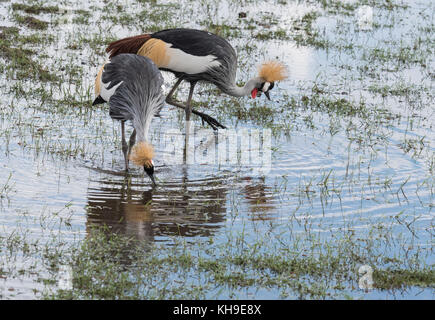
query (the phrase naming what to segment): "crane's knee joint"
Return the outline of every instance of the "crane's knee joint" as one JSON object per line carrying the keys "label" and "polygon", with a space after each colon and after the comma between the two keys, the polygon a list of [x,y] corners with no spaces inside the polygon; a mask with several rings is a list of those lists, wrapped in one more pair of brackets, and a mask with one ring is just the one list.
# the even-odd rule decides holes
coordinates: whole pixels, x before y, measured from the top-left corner
{"label": "crane's knee joint", "polygon": [[171,97],[166,97],[165,102],[169,104],[172,104],[173,101]]}
{"label": "crane's knee joint", "polygon": [[123,140],[122,143],[122,150],[125,154],[128,150],[128,146],[126,142],[126,141]]}

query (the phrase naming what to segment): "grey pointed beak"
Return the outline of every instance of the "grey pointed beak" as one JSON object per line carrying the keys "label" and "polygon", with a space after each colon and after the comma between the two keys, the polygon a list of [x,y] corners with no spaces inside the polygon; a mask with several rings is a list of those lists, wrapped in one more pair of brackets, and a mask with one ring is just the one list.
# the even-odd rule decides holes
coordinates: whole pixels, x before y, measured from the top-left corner
{"label": "grey pointed beak", "polygon": [[267,92],[264,92],[265,96],[269,99],[267,100],[271,100],[270,97],[268,90]]}
{"label": "grey pointed beak", "polygon": [[150,178],[153,184],[153,188],[154,187],[157,185],[154,177],[154,167],[153,163],[150,167],[144,166],[144,170]]}
{"label": "grey pointed beak", "polygon": [[147,174],[150,178],[153,184],[153,187],[157,186],[154,176],[154,173],[150,173],[146,172]]}
{"label": "grey pointed beak", "polygon": [[153,187],[157,186],[154,176],[155,175],[149,175],[150,178],[153,184]]}

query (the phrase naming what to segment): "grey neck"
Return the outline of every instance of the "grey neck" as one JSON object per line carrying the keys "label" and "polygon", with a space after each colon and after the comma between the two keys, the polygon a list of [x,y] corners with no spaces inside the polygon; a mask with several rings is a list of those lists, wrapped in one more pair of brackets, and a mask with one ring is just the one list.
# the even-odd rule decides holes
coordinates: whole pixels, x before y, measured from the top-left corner
{"label": "grey neck", "polygon": [[250,79],[243,87],[240,87],[235,84],[226,88],[223,91],[228,94],[232,96],[239,97],[246,96],[250,95],[252,90],[260,84],[261,84],[262,80],[262,79],[258,77]]}

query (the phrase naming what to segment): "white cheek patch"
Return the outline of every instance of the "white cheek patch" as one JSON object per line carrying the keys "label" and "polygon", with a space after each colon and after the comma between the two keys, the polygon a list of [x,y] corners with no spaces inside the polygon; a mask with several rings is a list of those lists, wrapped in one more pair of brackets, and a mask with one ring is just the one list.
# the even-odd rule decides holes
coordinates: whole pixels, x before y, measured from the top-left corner
{"label": "white cheek patch", "polygon": [[[108,103],[111,97],[115,92],[118,87],[124,82],[122,81],[121,81],[110,89],[106,89],[110,86],[111,82],[105,83],[103,81],[104,67],[100,78],[100,88],[101,88],[100,92],[100,96]],[[112,62],[110,61],[112,60],[107,60],[105,64],[106,65]]]}
{"label": "white cheek patch", "polygon": [[110,89],[106,89],[110,86],[111,82],[110,81],[106,84],[101,81],[102,87],[101,85],[101,90],[100,95],[104,100],[108,102],[113,94],[114,94],[116,90],[123,82],[123,81],[120,82],[114,86]]}
{"label": "white cheek patch", "polygon": [[262,89],[263,92],[267,92],[267,90],[268,90],[270,86],[270,82],[265,82]]}

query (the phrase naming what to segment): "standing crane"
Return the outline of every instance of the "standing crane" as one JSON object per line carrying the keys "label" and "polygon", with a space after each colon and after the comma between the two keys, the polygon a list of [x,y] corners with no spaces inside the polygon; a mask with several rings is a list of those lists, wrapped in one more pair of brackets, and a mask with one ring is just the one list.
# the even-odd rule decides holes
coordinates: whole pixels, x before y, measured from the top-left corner
{"label": "standing crane", "polygon": [[[133,54],[121,54],[110,59],[107,63],[103,65],[98,73],[95,83],[95,89],[97,97],[92,105],[108,102],[110,107],[109,112],[112,119],[121,121],[122,147],[125,163],[125,169],[128,173],[129,167],[129,159],[139,166],[143,166],[144,170],[155,185],[153,160],[154,150],[149,141],[148,131],[153,117],[158,114],[164,103],[164,97],[161,90],[163,79],[159,70],[153,62],[149,58]],[[127,144],[125,137],[125,122],[131,120],[134,129]]]}
{"label": "standing crane", "polygon": [[[251,95],[252,99],[263,92],[270,101],[269,91],[274,87],[274,82],[285,79],[287,75],[285,66],[281,63],[274,61],[265,63],[260,67],[258,76],[251,79],[242,87],[236,86],[237,56],[235,50],[225,39],[209,32],[192,29],[181,28],[164,30],[151,34],[145,34],[126,38],[110,43],[106,50],[113,57],[123,53],[132,53],[150,58],[162,70],[172,72],[178,79],[166,98],[167,103],[184,109],[186,113],[186,121],[190,120],[191,113],[198,115],[215,129],[219,127],[226,128],[216,120],[205,114],[192,109],[191,104],[192,97],[195,86],[198,81],[204,81],[213,83],[223,92],[232,96],[239,97]],[[184,105],[174,100],[172,96],[177,88],[184,79],[191,84],[187,101]]]}

